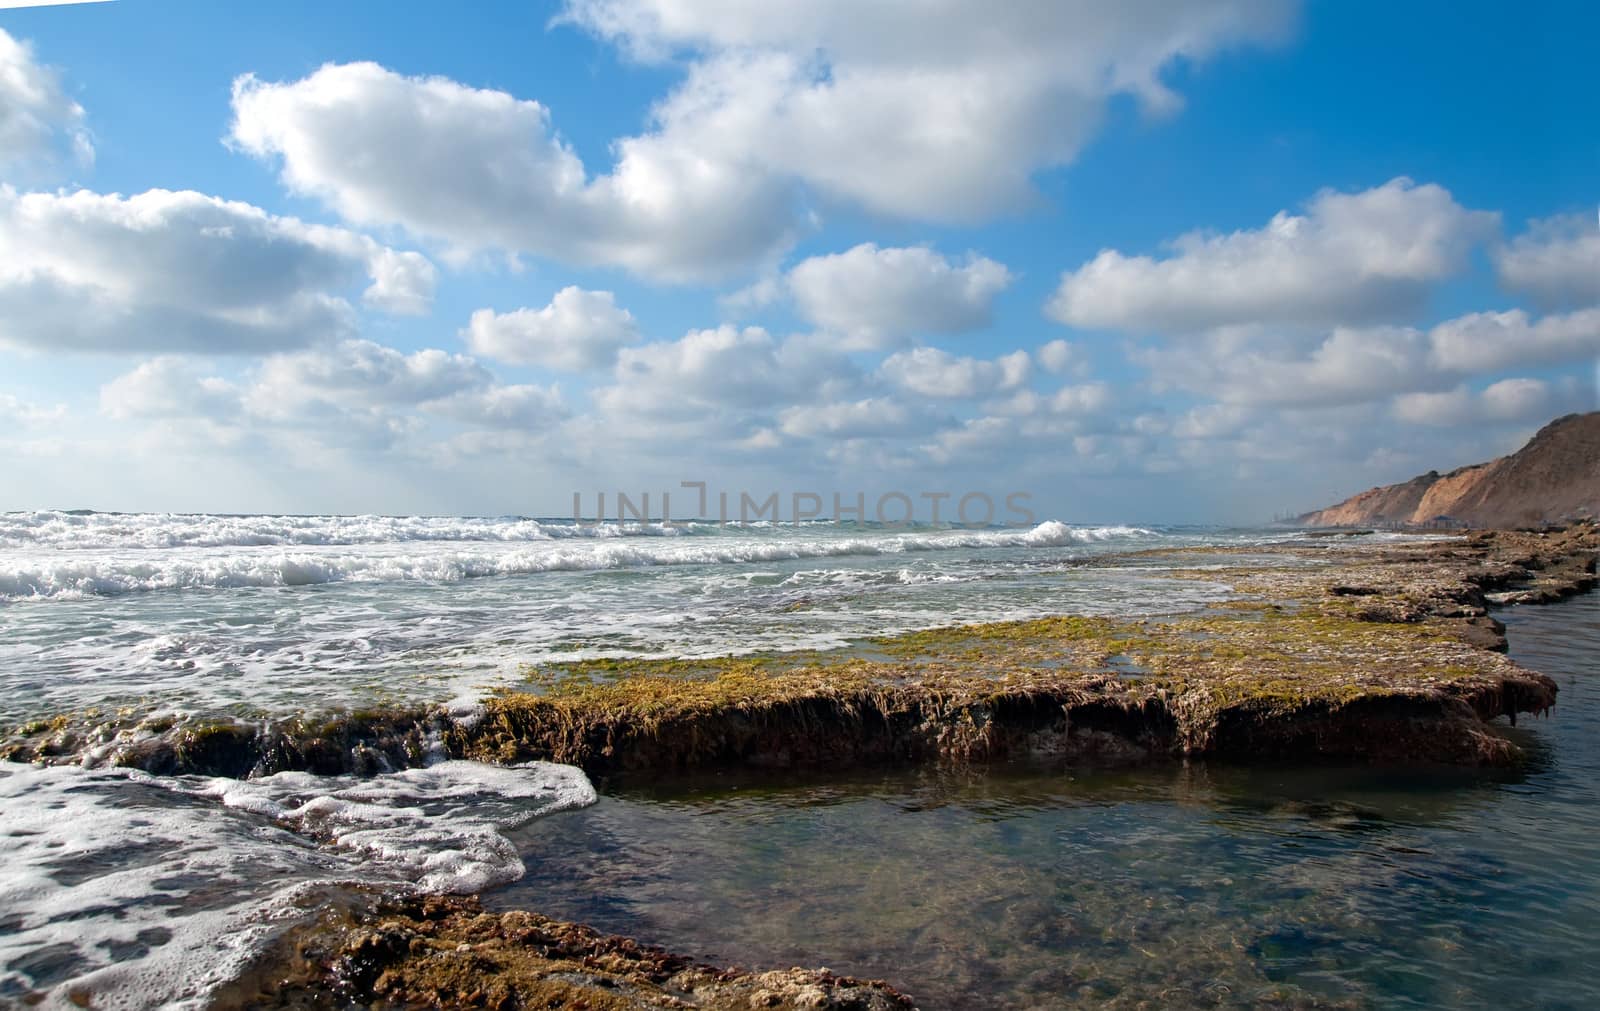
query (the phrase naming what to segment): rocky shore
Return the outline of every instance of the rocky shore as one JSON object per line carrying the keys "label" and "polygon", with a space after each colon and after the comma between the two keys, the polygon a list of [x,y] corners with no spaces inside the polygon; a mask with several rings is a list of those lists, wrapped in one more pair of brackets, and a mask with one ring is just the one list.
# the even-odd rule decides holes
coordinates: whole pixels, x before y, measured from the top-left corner
{"label": "rocky shore", "polygon": [[[370,772],[446,756],[500,763],[542,759],[579,765],[594,777],[659,776],[695,767],[837,767],[851,763],[1036,761],[1145,762],[1209,756],[1223,759],[1505,765],[1519,761],[1519,749],[1492,721],[1546,713],[1558,699],[1554,681],[1509,661],[1492,606],[1549,601],[1595,588],[1600,529],[1583,522],[1561,529],[1399,541],[1333,535],[1258,547],[1170,549],[1121,557],[1130,567],[1158,563],[1174,577],[1224,584],[1234,592],[1201,612],[1145,621],[1065,617],[938,629],[865,642],[845,651],[691,660],[591,660],[528,671],[527,691],[500,693],[470,715],[427,709],[346,714],[276,723],[237,720],[187,724],[129,714],[72,714],[7,731],[0,756],[13,761],[106,763],[160,772],[243,776],[289,769]],[[800,969],[755,973],[697,965],[662,951],[527,912],[488,914],[471,899],[390,896],[360,913],[341,913],[291,935],[291,952],[268,968],[251,1005],[662,1008],[700,1007],[887,1008],[912,1006],[889,986]]]}
{"label": "rocky shore", "polygon": [[156,772],[244,776],[287,770],[370,773],[443,756],[503,763],[542,759],[578,765],[593,776],[656,775],[693,767],[804,767],[894,761],[967,762],[1046,757],[1100,761],[1141,761],[1207,756],[1235,759],[1506,764],[1517,760],[1516,747],[1489,725],[1492,719],[1547,712],[1557,697],[1554,683],[1507,660],[1491,606],[1552,600],[1593,587],[1600,531],[1587,523],[1543,532],[1490,532],[1398,543],[1329,536],[1249,549],[1173,549],[1123,559],[1130,564],[1160,562],[1176,577],[1226,584],[1234,594],[1201,613],[1148,621],[1065,617],[939,629],[865,642],[847,650],[691,660],[591,660],[528,671],[528,691],[498,693],[469,715],[430,708],[373,711],[280,721],[219,720],[183,722],[128,714],[79,713],[15,728],[0,738],[0,759],[104,763]]}

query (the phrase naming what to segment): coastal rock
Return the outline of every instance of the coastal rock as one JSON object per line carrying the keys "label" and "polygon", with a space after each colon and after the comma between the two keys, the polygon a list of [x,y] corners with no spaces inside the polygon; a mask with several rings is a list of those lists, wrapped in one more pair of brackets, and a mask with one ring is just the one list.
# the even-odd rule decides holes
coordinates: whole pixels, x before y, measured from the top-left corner
{"label": "coastal rock", "polygon": [[291,940],[289,962],[260,993],[247,995],[251,1007],[338,1008],[352,1006],[482,1008],[584,1008],[600,1011],[695,1008],[710,1011],[762,1008],[826,1011],[904,1011],[916,1005],[885,983],[837,975],[826,969],[796,968],[756,972],[706,965],[636,941],[524,911],[489,913],[473,898],[416,896],[384,901],[372,913],[308,926]]}
{"label": "coastal rock", "polygon": [[1519,452],[1482,464],[1461,468],[1443,475],[1433,471],[1402,483],[1370,489],[1333,506],[1299,516],[1298,524],[1313,527],[1333,527],[1381,525],[1445,525],[1504,528],[1525,527],[1600,515],[1600,412],[1561,417],[1543,428]]}

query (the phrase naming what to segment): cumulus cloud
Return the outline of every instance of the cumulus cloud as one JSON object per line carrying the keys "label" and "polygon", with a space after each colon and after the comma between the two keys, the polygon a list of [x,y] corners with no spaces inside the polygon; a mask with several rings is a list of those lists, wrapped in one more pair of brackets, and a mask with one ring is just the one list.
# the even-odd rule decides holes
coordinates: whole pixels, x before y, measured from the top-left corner
{"label": "cumulus cloud", "polygon": [[221,421],[233,419],[242,413],[243,405],[241,391],[235,384],[223,378],[201,376],[179,357],[164,356],[140,364],[136,368],[104,385],[100,391],[100,408],[111,417],[119,419],[139,418],[156,419],[200,418]]}
{"label": "cumulus cloud", "polygon": [[1182,439],[1215,439],[1235,436],[1257,416],[1255,411],[1242,405],[1220,403],[1200,405],[1185,412],[1172,427],[1173,434]]}
{"label": "cumulus cloud", "polygon": [[1078,349],[1065,340],[1058,339],[1048,342],[1037,349],[1035,356],[1041,366],[1049,373],[1060,375],[1072,370],[1080,369],[1085,363],[1081,361]]}
{"label": "cumulus cloud", "polygon": [[1228,403],[1278,406],[1351,404],[1369,401],[1395,393],[1449,385],[1430,365],[1427,335],[1413,328],[1402,327],[1338,328],[1303,356],[1297,349],[1272,346],[1222,351],[1212,345],[1186,345],[1172,349],[1148,349],[1135,353],[1135,359],[1150,368],[1160,388],[1186,388]]}
{"label": "cumulus cloud", "polygon": [[105,384],[100,391],[101,411],[111,418],[172,423],[199,423],[206,439],[219,444],[239,443],[246,435],[289,436],[328,448],[379,451],[392,449],[424,430],[430,418],[459,423],[471,431],[538,433],[564,420],[569,414],[558,388],[503,384],[473,359],[432,348],[410,353],[357,339],[329,347],[269,356],[237,380],[207,375],[189,358],[169,355],[151,359]]}
{"label": "cumulus cloud", "polygon": [[1172,240],[1167,257],[1131,256],[1109,249],[1064,277],[1047,308],[1048,315],[1068,325],[1146,333],[1192,333],[1220,327],[1261,325],[1315,327],[1372,322],[1417,311],[1433,285],[1460,270],[1473,246],[1495,233],[1499,215],[1462,208],[1444,188],[1400,178],[1360,193],[1320,192],[1300,216],[1280,211],[1264,228],[1220,235],[1196,232]]}
{"label": "cumulus cloud", "polygon": [[86,126],[84,109],[63,91],[59,73],[37,62],[30,46],[0,28],[0,169],[33,171],[57,161],[66,151],[81,164],[92,164],[94,151]]}
{"label": "cumulus cloud", "polygon": [[1534,378],[1508,378],[1474,392],[1465,385],[1443,392],[1405,394],[1396,398],[1393,404],[1393,414],[1399,420],[1414,424],[1442,427],[1488,422],[1499,423],[1527,423],[1544,421],[1558,414],[1583,408],[1584,395],[1579,385],[1569,379],[1554,384]]}
{"label": "cumulus cloud", "polygon": [[427,258],[416,252],[395,250],[380,246],[365,238],[318,227],[311,232],[326,242],[330,237],[354,251],[358,247],[366,256],[366,267],[372,282],[363,292],[363,301],[371,307],[395,315],[425,315],[431,310],[437,275],[436,267]]}
{"label": "cumulus cloud", "polygon": [[1522,310],[1473,313],[1444,322],[1431,329],[1430,338],[1432,363],[1440,369],[1464,374],[1489,372],[1509,367],[1570,362],[1600,355],[1600,307],[1534,318]]}
{"label": "cumulus cloud", "polygon": [[356,233],[274,216],[252,206],[195,193],[153,190],[130,197],[92,193],[22,193],[0,186],[0,344],[78,351],[185,351],[219,353],[254,353],[310,344],[347,335],[354,329],[354,309],[345,295],[367,282],[362,298],[373,307],[396,313],[424,310],[432,297],[435,267],[418,253],[392,250]]}
{"label": "cumulus cloud", "polygon": [[252,396],[264,412],[292,410],[298,402],[326,396],[368,404],[415,404],[443,399],[463,391],[488,387],[494,382],[491,374],[472,358],[435,349],[407,353],[366,340],[353,340],[331,347],[275,356],[262,363]]}
{"label": "cumulus cloud", "polygon": [[1544,307],[1586,306],[1600,303],[1600,224],[1593,215],[1583,214],[1535,221],[1528,231],[1494,251],[1494,261],[1500,281],[1509,290],[1529,295]]}
{"label": "cumulus cloud", "polygon": [[423,405],[424,410],[482,428],[521,431],[538,431],[564,420],[569,413],[558,388],[532,385],[511,385],[469,390]]}
{"label": "cumulus cloud", "polygon": [[918,334],[958,334],[987,326],[994,298],[1012,282],[1011,274],[1002,264],[973,254],[957,264],[924,247],[884,248],[865,242],[843,253],[807,258],[788,271],[783,284],[800,314],[814,325],[843,338],[842,346],[869,349],[892,346]]}
{"label": "cumulus cloud", "polygon": [[595,399],[604,411],[614,416],[640,415],[701,418],[713,423],[724,410],[752,411],[829,398],[855,382],[855,373],[847,361],[820,349],[789,342],[780,343],[764,328],[727,326],[691,331],[678,341],[658,342],[621,350],[614,372],[616,384],[596,391]]}
{"label": "cumulus cloud", "polygon": [[1265,0],[1190,3],[1155,0],[1114,4],[1033,0],[989,4],[968,0],[864,5],[843,0],[783,0],[755,5],[696,5],[667,0],[570,0],[565,17],[645,60],[687,59],[687,80],[656,110],[662,139],[716,162],[746,162],[878,213],[919,220],[972,221],[1028,203],[1036,170],[1071,162],[1098,127],[1105,103],[1114,94],[1134,95],[1155,112],[1173,111],[1181,102],[1162,77],[1176,58],[1200,59],[1228,45],[1282,38],[1292,18],[1292,4]]}
{"label": "cumulus cloud", "polygon": [[986,416],[967,420],[958,425],[939,432],[919,448],[924,456],[934,464],[949,465],[969,461],[992,459],[996,452],[1015,445],[1019,435],[1014,422],[1009,418]]}
{"label": "cumulus cloud", "polygon": [[281,160],[283,180],[292,190],[321,198],[347,220],[364,225],[398,225],[465,250],[520,251],[583,264],[613,264],[667,279],[693,279],[744,267],[788,243],[792,220],[791,195],[785,184],[738,162],[710,161],[700,153],[653,134],[617,142],[618,160],[610,174],[593,177],[555,131],[546,106],[499,91],[472,88],[447,79],[406,77],[372,63],[326,65],[301,81],[272,84],[247,75],[234,82],[232,141],[248,153]]}
{"label": "cumulus cloud", "polygon": [[799,437],[825,437],[833,439],[847,439],[904,435],[928,430],[929,418],[895,399],[878,397],[855,401],[801,405],[785,409],[780,415],[780,427],[784,434]]}
{"label": "cumulus cloud", "polygon": [[1190,389],[1230,403],[1286,406],[1359,404],[1402,393],[1444,393],[1467,376],[1494,374],[1509,368],[1568,364],[1600,356],[1600,308],[1533,318],[1522,310],[1468,314],[1425,329],[1401,326],[1338,327],[1306,353],[1295,342],[1264,340],[1238,345],[1229,338],[1205,340],[1176,347],[1135,350],[1134,359],[1150,368],[1158,387]]}
{"label": "cumulus cloud", "polygon": [[638,327],[631,313],[617,305],[610,291],[587,291],[571,285],[557,292],[548,305],[540,309],[522,308],[502,314],[486,308],[474,312],[462,336],[475,355],[513,364],[535,365],[575,372],[607,367],[615,361],[619,348],[638,339]]}
{"label": "cumulus cloud", "polygon": [[1117,398],[1111,387],[1103,382],[1088,383],[1064,386],[1053,394],[1048,401],[1050,411],[1057,414],[1084,416],[1104,413],[1115,406]]}
{"label": "cumulus cloud", "polygon": [[242,150],[281,161],[284,182],[362,225],[398,225],[465,250],[517,250],[570,262],[619,265],[653,277],[684,280],[748,270],[786,249],[800,224],[806,194],[917,220],[970,221],[1022,206],[1034,197],[1030,179],[1038,169],[1069,163],[1093,134],[1109,97],[1130,93],[1163,112],[1179,105],[1162,76],[1175,59],[1200,59],[1231,44],[1280,38],[1292,15],[1289,0],[1150,1],[1122,4],[1041,0],[994,5],[973,2],[865,7],[840,0],[701,7],[663,3],[571,3],[564,17],[637,55],[686,57],[684,80],[654,106],[648,131],[614,141],[615,163],[593,174],[558,134],[550,110],[535,100],[439,78],[406,77],[371,63],[328,65],[298,82],[269,82],[247,75],[234,82],[232,139]]}
{"label": "cumulus cloud", "polygon": [[1031,360],[1027,351],[1018,351],[990,361],[954,355],[936,348],[924,347],[896,353],[887,358],[879,367],[879,374],[895,386],[927,397],[961,399],[990,395],[1015,389],[1027,382],[1031,372]]}

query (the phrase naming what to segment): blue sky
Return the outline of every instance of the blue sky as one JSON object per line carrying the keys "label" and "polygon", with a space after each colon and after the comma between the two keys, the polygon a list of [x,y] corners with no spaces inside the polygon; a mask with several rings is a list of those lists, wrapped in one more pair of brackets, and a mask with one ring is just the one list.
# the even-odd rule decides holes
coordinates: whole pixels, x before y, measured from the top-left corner
{"label": "blue sky", "polygon": [[1309,3],[1020,3],[996,12],[959,1],[745,5],[683,0],[572,0],[571,4],[149,4],[124,1],[0,11],[0,395],[0,508],[549,513],[568,511],[573,491],[660,490],[693,479],[740,491],[1029,491],[1040,514],[1080,521],[1246,522],[1316,506],[1371,485],[1506,452],[1558,413],[1594,409],[1600,339],[1599,137],[1591,110],[1600,15],[1589,5]]}

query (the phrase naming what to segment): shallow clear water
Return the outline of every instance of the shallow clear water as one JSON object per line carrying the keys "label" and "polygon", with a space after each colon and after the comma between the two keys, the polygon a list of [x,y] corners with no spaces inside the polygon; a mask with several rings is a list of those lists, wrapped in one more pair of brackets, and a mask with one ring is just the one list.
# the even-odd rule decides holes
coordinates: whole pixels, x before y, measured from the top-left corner
{"label": "shallow clear water", "polygon": [[1076,1002],[1178,1006],[1259,1002],[1312,1006],[1585,1008],[1599,1006],[1600,847],[1600,595],[1506,614],[1514,657],[1560,682],[1560,704],[1551,717],[1513,730],[1536,758],[1523,774],[1231,768],[1207,765],[1102,772],[1015,768],[977,772],[891,771],[782,783],[719,776],[668,787],[631,787],[604,793],[598,804],[513,833],[530,873],[491,900],[582,921],[715,961],[755,965],[819,965],[899,983],[929,1008],[1057,1007]]}

